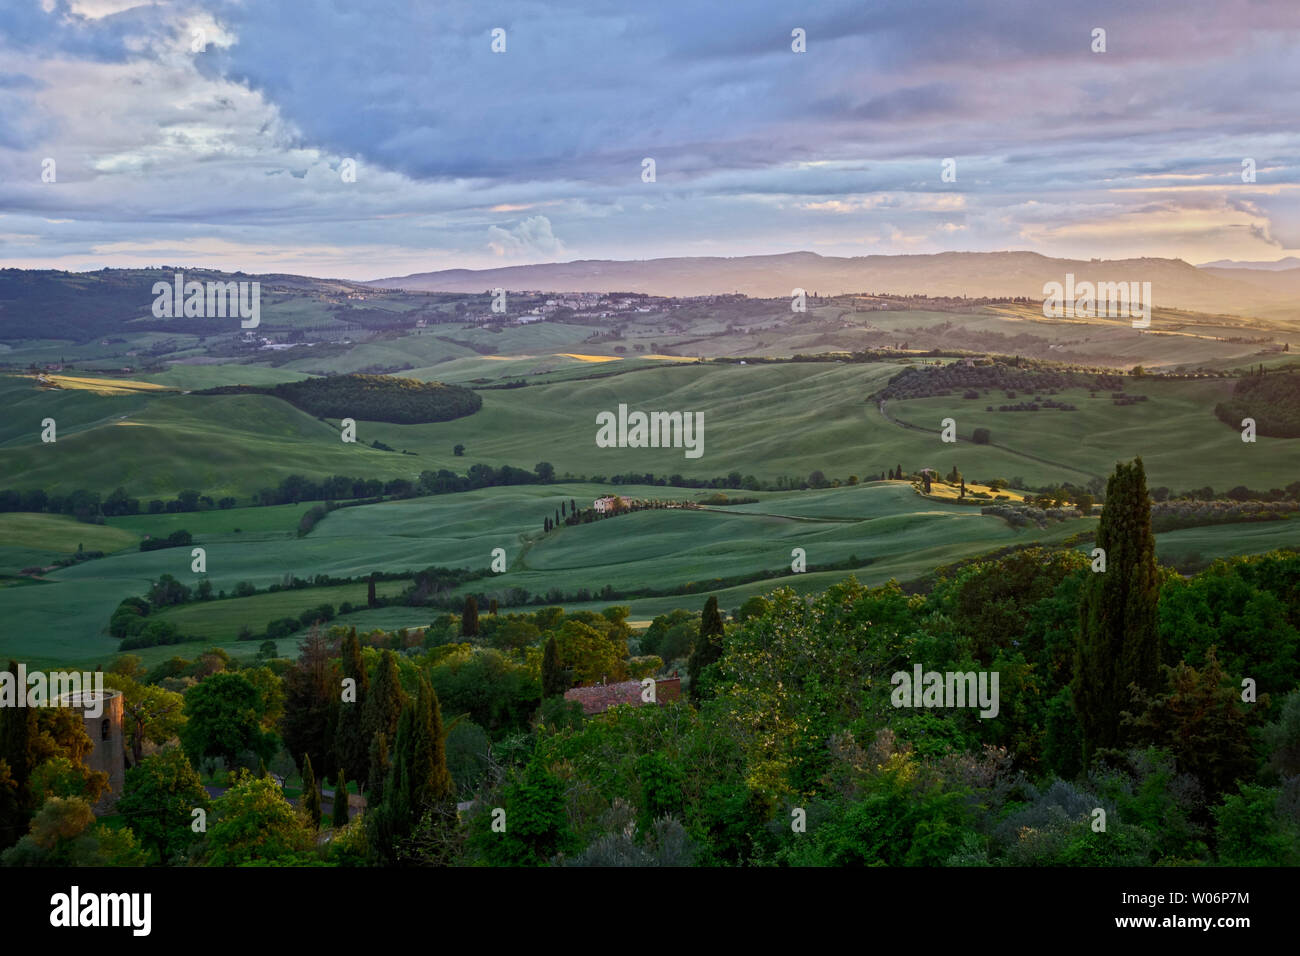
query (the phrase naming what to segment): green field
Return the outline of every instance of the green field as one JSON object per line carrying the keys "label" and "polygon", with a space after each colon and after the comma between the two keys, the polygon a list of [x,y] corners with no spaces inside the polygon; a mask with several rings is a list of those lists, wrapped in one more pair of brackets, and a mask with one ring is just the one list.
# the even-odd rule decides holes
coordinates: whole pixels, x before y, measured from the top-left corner
{"label": "green field", "polygon": [[[814,493],[760,493],[761,502],[730,509],[643,511],[542,534],[543,521],[565,501],[576,498],[584,507],[613,486],[585,485],[517,486],[340,509],[330,514],[305,538],[288,529],[291,507],[116,520],[139,533],[151,522],[178,518],[206,551],[207,574],[215,590],[231,592],[241,580],[262,588],[291,576],[359,577],[375,570],[404,571],[433,566],[487,568],[497,546],[507,552],[508,572],[471,582],[465,589],[505,595],[508,587],[534,592],[670,587],[771,570],[787,575],[783,580],[807,589],[844,576],[846,571],[789,574],[792,548],[803,547],[810,565],[855,561],[864,580],[914,579],[936,564],[1018,542],[1058,540],[1086,525],[1086,518],[1051,526],[1047,531],[1016,529],[973,508],[923,501],[904,483],[886,482]],[[105,632],[110,614],[123,597],[142,594],[164,572],[194,586],[190,547],[147,552],[127,551],[50,573],[45,581],[2,591],[9,627],[0,641],[0,650],[39,661],[95,662],[117,645]],[[327,599],[308,589],[278,593],[273,603],[249,605],[268,613],[264,620],[244,620],[251,612],[230,599],[170,612],[208,621],[204,633],[233,636],[242,623],[259,630],[272,618],[296,614]],[[614,489],[626,497],[695,500],[706,493],[659,487],[620,486]],[[420,626],[438,611],[414,607],[401,623]],[[240,522],[241,534],[182,519]],[[780,583],[768,580],[732,590],[758,594]],[[277,519],[256,530],[258,512],[275,512]],[[697,596],[661,599],[668,606],[696,603]],[[392,608],[363,614],[398,614]]]}
{"label": "green field", "polygon": [[[280,591],[248,597],[196,603],[159,612],[157,616],[174,624],[185,634],[202,638],[207,644],[224,645],[235,642],[241,626],[246,625],[256,633],[261,632],[269,621],[286,617],[297,617],[306,609],[329,603],[337,609],[344,602],[364,606],[367,600],[368,584],[361,583],[342,586]],[[384,597],[399,594],[410,581],[383,581],[376,584],[377,594]],[[352,623],[348,617],[338,619],[336,623]]]}
{"label": "green field", "polygon": [[1220,525],[1183,529],[1163,533],[1157,536],[1157,558],[1167,564],[1183,563],[1193,559],[1208,562],[1215,558],[1260,553],[1282,548],[1300,548],[1300,520],[1293,516],[1286,520],[1256,523]]}
{"label": "green field", "polygon": [[70,516],[30,513],[0,513],[0,540],[6,545],[31,548],[67,554],[78,550],[114,552],[137,544],[139,537],[127,530],[104,525],[95,525],[77,521]]}
{"label": "green field", "polygon": [[[39,440],[0,450],[0,470],[15,487],[42,487],[52,494],[86,487],[107,494],[120,485],[141,498],[168,498],[185,489],[196,489],[215,498],[227,495],[247,496],[294,473],[325,476],[337,473],[370,477],[414,477],[419,471],[411,457],[378,451],[362,444],[343,444],[337,429],[279,400],[259,395],[200,396],[172,395],[151,399],[121,399],[150,403],[129,417],[70,435],[61,430],[56,444],[42,445]],[[79,391],[79,401],[118,401]]]}
{"label": "green field", "polygon": [[[212,495],[246,496],[291,474],[414,478],[424,469],[449,468],[461,473],[473,462],[529,468],[548,460],[560,475],[609,475],[627,472],[710,477],[736,471],[769,481],[781,476],[803,478],[816,468],[831,478],[877,474],[893,467],[958,469],[974,478],[1022,477],[1032,485],[1103,478],[1118,460],[1143,454],[1151,487],[1279,488],[1296,479],[1290,440],[1263,438],[1250,445],[1213,417],[1213,408],[1231,386],[1230,380],[1171,381],[1133,380],[1128,391],[1149,395],[1145,403],[1121,407],[1083,392],[1062,393],[1079,411],[985,412],[985,406],[1006,401],[999,391],[970,402],[955,396],[890,402],[885,415],[867,397],[900,370],[899,364],[788,363],[768,365],[672,365],[603,378],[482,392],[483,409],[456,421],[418,425],[359,422],[357,445],[343,445],[335,428],[266,395],[171,395],[114,399],[87,392],[64,393],[71,433],[62,424],[57,444],[41,445],[37,401],[22,428],[11,423],[8,446],[0,449],[0,467],[16,487],[41,486],[52,492],[87,486],[107,492],[120,485],[140,496],[168,496],[187,487]],[[679,448],[600,448],[595,445],[596,413],[616,410],[621,403],[632,409],[701,412],[704,417],[704,456],[689,460]],[[955,418],[960,436],[968,439],[975,427],[990,427],[994,444],[942,444],[936,431],[944,417]],[[376,439],[406,454],[381,452],[367,446]],[[145,403],[124,414],[116,402]],[[466,446],[464,458],[452,454],[457,443]]]}
{"label": "green field", "polygon": [[188,391],[231,385],[265,386],[300,380],[309,376],[305,373],[288,369],[254,364],[173,364],[164,372],[132,376],[137,379]]}
{"label": "green field", "polygon": [[299,503],[286,505],[150,515],[146,514],[106,518],[107,525],[133,532],[139,536],[166,537],[176,530],[186,530],[195,536],[266,532],[295,532],[302,516],[314,503]]}
{"label": "green field", "polygon": [[128,530],[79,522],[70,516],[28,513],[0,513],[0,577],[13,575],[26,568],[49,566],[53,561],[76,552],[82,547],[86,551],[114,552],[135,546],[140,537]]}
{"label": "green field", "polygon": [[[689,593],[650,598],[592,600],[585,605],[629,604],[637,620],[677,607],[699,607],[713,580],[770,571],[780,575],[716,591],[724,608],[733,609],[750,596],[788,585],[802,592],[819,590],[851,573],[847,570],[790,572],[793,548],[804,548],[809,566],[844,562],[864,583],[917,580],[936,566],[1013,544],[1054,543],[1091,526],[1096,519],[1074,519],[1039,528],[1015,528],[972,507],[923,500],[904,482],[879,482],[819,491],[747,493],[759,502],[698,510],[656,509],[542,533],[542,523],[564,500],[577,499],[584,508],[598,495],[614,490],[626,497],[698,500],[711,493],[659,487],[566,484],[496,488],[336,510],[303,539],[292,529],[305,505],[120,519],[106,529],[80,524],[63,530],[135,535],[186,526],[206,550],[208,575],[219,592],[245,579],[262,588],[292,576],[362,576],[374,570],[399,571],[435,566],[486,568],[496,547],[506,549],[508,571],[468,583],[461,591],[484,591],[509,605],[507,588],[523,588],[533,593],[676,587],[696,582]],[[166,572],[193,586],[189,547],[149,552],[130,550],[50,573],[45,580],[2,590],[8,624],[0,651],[37,663],[93,664],[113,655],[117,644],[105,631],[110,613],[123,596],[143,594],[151,581]],[[259,632],[272,618],[292,616],[322,603],[364,602],[364,584],[344,588],[291,590],[247,599],[216,601],[165,612],[184,628],[243,655],[255,652],[233,638],[243,623]],[[1157,537],[1165,561],[1300,546],[1300,523],[1293,521],[1182,530]],[[346,620],[357,628],[423,626],[439,611],[427,606],[360,611]],[[147,661],[196,651],[193,645],[140,651]]]}
{"label": "green field", "polygon": [[[1177,491],[1210,486],[1222,492],[1238,485],[1264,490],[1283,487],[1300,477],[1295,440],[1261,437],[1253,444],[1242,442],[1239,430],[1228,427],[1213,416],[1214,405],[1231,394],[1232,380],[1160,381],[1141,379],[1126,381],[1126,392],[1148,395],[1148,401],[1126,406],[1114,406],[1107,392],[1092,399],[1086,389],[1062,390],[1054,399],[1077,406],[1078,411],[986,412],[986,405],[1012,404],[1023,399],[1008,399],[998,389],[971,400],[945,396],[888,403],[890,417],[937,432],[944,417],[954,417],[959,438],[968,439],[976,427],[989,428],[993,444],[980,446],[967,441],[953,447],[954,463],[969,477],[1025,476],[1036,486],[1048,472],[1080,484],[1109,475],[1116,461],[1143,457],[1149,487],[1167,486]],[[948,455],[933,462],[945,471],[951,467]]]}

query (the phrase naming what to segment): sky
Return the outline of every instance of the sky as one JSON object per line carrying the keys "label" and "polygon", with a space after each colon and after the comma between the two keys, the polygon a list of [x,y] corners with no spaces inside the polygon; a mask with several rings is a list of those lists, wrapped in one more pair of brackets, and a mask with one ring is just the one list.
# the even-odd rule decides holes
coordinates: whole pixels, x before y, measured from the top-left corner
{"label": "sky", "polygon": [[1298,0],[819,0],[815,4],[769,0],[557,0],[499,3],[488,0],[226,0],[143,3],[133,0],[4,0],[0,5],[0,267],[71,269],[172,265],[366,279],[426,271],[576,260],[767,254],[804,250],[835,256],[1014,250],[1066,257],[1273,260],[1300,253],[1300,7]]}

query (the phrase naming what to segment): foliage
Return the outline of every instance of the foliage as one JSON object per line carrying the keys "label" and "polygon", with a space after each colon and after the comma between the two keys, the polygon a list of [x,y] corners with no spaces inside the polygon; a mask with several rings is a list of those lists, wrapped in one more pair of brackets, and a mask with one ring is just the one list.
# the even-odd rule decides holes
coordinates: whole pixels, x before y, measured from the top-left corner
{"label": "foliage", "polygon": [[205,843],[205,863],[214,866],[235,866],[259,861],[284,865],[301,862],[314,843],[314,835],[307,819],[288,802],[278,784],[270,777],[258,778],[241,769],[228,790],[213,801],[213,816]]}
{"label": "foliage", "polygon": [[123,793],[115,809],[125,817],[131,827],[144,843],[156,853],[157,863],[169,864],[198,838],[192,830],[193,810],[208,808],[208,796],[199,777],[180,748],[171,748],[148,757],[127,771]]}
{"label": "foliage", "polygon": [[1159,685],[1161,655],[1157,624],[1158,577],[1155,562],[1155,545],[1150,523],[1150,506],[1141,457],[1129,465],[1119,463],[1107,484],[1105,503],[1098,526],[1096,545],[1105,552],[1106,571],[1087,576],[1080,604],[1081,631],[1075,657],[1074,701],[1083,733],[1086,762],[1097,751],[1118,747],[1125,741],[1120,715],[1128,703],[1130,683],[1148,693]]}
{"label": "foliage", "polygon": [[228,766],[234,766],[239,755],[247,750],[264,759],[270,759],[278,743],[275,733],[263,728],[263,719],[267,712],[267,705],[258,689],[245,677],[232,673],[216,673],[189,689],[185,696],[184,712],[187,719],[180,731],[181,742],[191,762],[198,762],[207,757],[220,757]]}

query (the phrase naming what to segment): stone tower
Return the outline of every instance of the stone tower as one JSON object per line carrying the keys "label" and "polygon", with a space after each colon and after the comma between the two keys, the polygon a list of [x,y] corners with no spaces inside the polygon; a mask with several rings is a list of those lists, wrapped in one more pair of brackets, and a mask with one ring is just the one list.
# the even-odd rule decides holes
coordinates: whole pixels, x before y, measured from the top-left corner
{"label": "stone tower", "polygon": [[124,702],[121,692],[114,690],[97,691],[88,690],[61,696],[59,705],[81,709],[85,730],[92,742],[93,747],[84,762],[92,770],[108,774],[109,788],[93,808],[97,814],[107,813],[121,796],[124,782],[125,766],[124,731]]}

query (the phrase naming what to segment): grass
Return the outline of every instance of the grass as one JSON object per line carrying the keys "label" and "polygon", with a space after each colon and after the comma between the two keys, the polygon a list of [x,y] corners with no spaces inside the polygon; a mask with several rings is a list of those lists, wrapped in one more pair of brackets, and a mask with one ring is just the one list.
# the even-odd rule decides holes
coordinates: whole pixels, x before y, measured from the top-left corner
{"label": "grass", "polygon": [[[786,585],[801,593],[819,590],[849,575],[850,570],[790,572],[793,548],[804,548],[809,566],[846,562],[866,584],[915,580],[937,566],[1012,544],[1056,543],[1095,524],[1095,519],[1076,519],[1039,528],[1016,528],[975,508],[922,499],[907,482],[876,482],[855,486],[803,492],[745,493],[759,501],[702,510],[649,510],[542,534],[543,519],[571,497],[585,505],[612,486],[585,484],[507,487],[343,509],[333,512],[303,539],[287,528],[298,506],[116,520],[132,526],[106,530],[139,533],[145,521],[198,518],[239,521],[251,527],[238,535],[214,526],[197,532],[196,541],[207,550],[208,575],[215,589],[230,592],[241,579],[262,587],[293,575],[361,576],[373,570],[414,570],[433,565],[485,568],[496,546],[507,552],[508,572],[472,582],[461,589],[494,593],[509,608],[508,588],[525,588],[534,594],[654,587],[695,585],[690,593],[657,598],[598,600],[568,606],[628,604],[639,621],[676,607],[698,608],[710,592],[732,610],[749,597]],[[35,664],[92,666],[115,657],[117,642],[104,631],[113,608],[126,595],[143,594],[158,575],[168,573],[193,586],[189,548],[144,552],[130,550],[54,572],[46,580],[0,589],[0,601],[8,626],[0,639],[0,652]],[[211,643],[244,660],[252,656],[260,642],[234,640],[242,623],[259,632],[268,621],[326,603],[365,603],[364,583],[335,588],[295,590],[188,606],[163,613],[203,642],[137,651],[149,665],[176,655],[191,657]],[[1183,530],[1157,536],[1163,561],[1300,546],[1300,523],[1292,521]],[[425,626],[440,612],[432,607],[392,607],[356,612],[342,621],[361,630]],[[660,487],[619,486],[618,493],[634,498],[698,499],[710,493]],[[764,571],[783,575],[714,591],[710,581]],[[251,518],[260,510],[277,514],[254,531]],[[379,593],[394,593],[402,585],[385,581]]]}
{"label": "grass", "polygon": [[[1106,392],[1092,399],[1087,390],[1064,390],[1054,398],[1078,406],[1074,413],[1048,409],[1037,412],[986,412],[985,406],[1017,402],[997,390],[970,401],[955,397],[938,397],[888,403],[888,414],[904,422],[938,431],[943,417],[955,418],[960,443],[937,448],[937,434],[925,433],[932,449],[925,462],[946,473],[954,462],[964,474],[979,479],[1023,475],[1034,485],[1066,479],[1079,483],[1109,475],[1116,461],[1143,457],[1149,487],[1167,486],[1179,491],[1209,485],[1219,491],[1243,484],[1253,489],[1281,488],[1296,480],[1294,440],[1260,437],[1255,444],[1242,443],[1239,430],[1227,427],[1212,415],[1214,406],[1231,392],[1232,380],[1159,381],[1152,379],[1129,379],[1125,391],[1149,396],[1145,403],[1116,407]],[[990,429],[992,445],[977,445],[966,441],[977,426]]]}
{"label": "grass", "polygon": [[82,523],[69,516],[16,512],[0,514],[0,576],[13,575],[27,568],[48,566],[58,559],[74,553],[82,546],[87,551],[113,552],[132,547],[139,541],[138,536],[126,530],[107,526]]}
{"label": "grass", "polygon": [[139,536],[123,528],[79,522],[70,516],[15,512],[0,514],[0,540],[7,546],[25,547],[64,554],[74,553],[83,545],[85,550],[112,552],[136,545]]}
{"label": "grass", "polygon": [[46,374],[43,381],[63,389],[91,391],[103,395],[114,395],[155,392],[165,390],[164,386],[150,382],[125,379],[95,378],[54,374]]}
{"label": "grass", "polygon": [[[111,413],[100,414],[98,422],[69,434],[61,420],[57,444],[44,445],[35,431],[23,445],[0,450],[0,472],[14,477],[20,487],[41,487],[52,493],[87,488],[107,493],[119,485],[141,498],[170,498],[183,489],[196,489],[215,498],[230,495],[246,497],[294,473],[321,476],[336,474],[383,478],[416,476],[420,470],[412,458],[376,450],[360,443],[343,444],[337,429],[277,399],[259,395],[204,396],[168,395],[131,409],[128,428]],[[114,399],[91,396],[92,402],[149,401],[141,398]],[[95,414],[86,408],[75,409],[83,421]],[[40,410],[27,413],[39,423]]]}
{"label": "grass", "polygon": [[165,537],[177,530],[187,530],[197,536],[220,534],[271,532],[296,532],[300,518],[315,502],[286,505],[150,515],[145,514],[110,518],[106,520],[108,526],[134,532],[140,536]]}
{"label": "grass", "polygon": [[[1261,438],[1251,446],[1212,416],[1214,404],[1232,387],[1229,380],[1166,382],[1133,379],[1129,390],[1150,396],[1146,403],[1120,407],[1082,391],[1061,394],[1078,412],[987,413],[984,406],[1005,401],[1000,392],[970,402],[953,396],[890,402],[886,418],[867,397],[900,370],[895,363],[856,364],[827,362],[768,365],[659,365],[620,375],[485,392],[481,411],[453,422],[410,425],[358,422],[358,444],[343,445],[335,428],[268,396],[180,396],[109,398],[82,391],[79,404],[60,411],[59,443],[43,446],[34,428],[14,428],[0,454],[0,468],[22,487],[41,486],[52,492],[87,486],[106,491],[121,485],[137,496],[168,497],[187,487],[212,495],[246,496],[291,474],[414,478],[424,469],[449,468],[461,473],[472,463],[529,468],[549,460],[560,475],[609,475],[627,472],[710,477],[736,471],[770,481],[783,476],[804,479],[815,469],[832,479],[879,474],[901,463],[909,471],[929,466],[944,474],[955,465],[973,481],[1020,477],[1033,486],[1104,479],[1116,461],[1142,454],[1152,487],[1282,487],[1296,479],[1289,440]],[[690,459],[674,448],[597,448],[595,416],[621,404],[633,409],[702,412],[705,424],[703,457]],[[116,427],[120,409],[84,403],[149,402],[128,411],[130,427]],[[957,420],[958,444],[940,443],[938,427],[947,416]],[[993,444],[977,445],[968,440],[975,427],[990,428]],[[374,439],[410,454],[383,453],[367,446]],[[24,414],[38,422],[47,410],[43,405]],[[464,458],[452,454],[457,443],[466,447]]]}
{"label": "grass", "polygon": [[[336,609],[345,602],[362,606],[366,605],[368,584],[360,583],[333,587],[286,590],[243,598],[233,598],[191,604],[161,611],[155,616],[175,624],[182,633],[198,637],[210,644],[222,644],[237,640],[240,627],[246,625],[256,634],[263,632],[268,622],[285,617],[298,617],[303,611],[329,603]],[[377,594],[387,597],[400,593],[410,581],[382,581],[376,583]],[[336,623],[350,624],[350,617],[337,618]]]}
{"label": "grass", "polygon": [[1218,525],[1183,529],[1163,533],[1157,536],[1157,557],[1163,563],[1175,565],[1207,563],[1215,558],[1260,553],[1281,548],[1300,548],[1300,519],[1293,517],[1279,521]]}
{"label": "grass", "polygon": [[164,372],[138,376],[145,381],[181,390],[199,390],[228,385],[246,385],[261,386],[301,380],[309,376],[303,372],[276,367],[248,364],[173,364]]}

